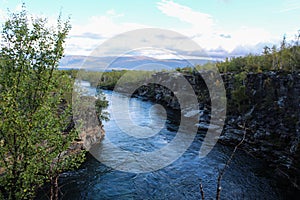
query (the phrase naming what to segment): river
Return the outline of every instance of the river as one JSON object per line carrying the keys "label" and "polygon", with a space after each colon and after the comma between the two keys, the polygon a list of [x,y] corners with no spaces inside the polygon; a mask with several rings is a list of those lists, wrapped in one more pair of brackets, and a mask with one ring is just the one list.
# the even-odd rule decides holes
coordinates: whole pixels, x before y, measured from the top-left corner
{"label": "river", "polygon": [[[101,163],[88,153],[86,162],[77,171],[62,173],[60,180],[60,184],[64,199],[173,199],[201,199],[199,187],[200,179],[202,182],[206,199],[215,199],[218,173],[220,168],[222,168],[233,150],[232,148],[217,144],[209,154],[203,158],[199,158],[199,150],[201,146],[202,138],[201,134],[197,134],[194,140],[190,146],[181,157],[171,164],[163,168],[153,172],[141,173],[132,173],[115,170]],[[279,199],[283,198],[278,191],[265,163],[246,154],[244,151],[238,150],[235,155],[233,160],[226,172],[222,180],[222,186],[221,199]],[[119,128],[113,118],[109,121],[103,123],[106,134],[105,138],[100,145],[98,145],[94,151],[98,151],[101,155],[101,149],[110,141],[126,150],[138,152],[143,151],[153,151],[158,148],[161,148],[172,140],[176,134],[177,126],[176,117],[173,120],[169,118],[163,128],[156,136],[144,139],[137,139],[126,134]],[[133,120],[141,126],[148,126],[147,122],[150,118],[160,120],[163,118],[159,112],[151,112],[151,116],[149,116],[149,109],[154,105],[150,102],[144,101],[133,97],[130,101],[130,111]],[[115,98],[124,98],[122,95],[115,94],[110,91],[104,91],[109,101],[113,94]],[[120,159],[113,151],[110,159]],[[92,94],[95,89],[85,85]],[[112,111],[110,106],[107,111]]]}

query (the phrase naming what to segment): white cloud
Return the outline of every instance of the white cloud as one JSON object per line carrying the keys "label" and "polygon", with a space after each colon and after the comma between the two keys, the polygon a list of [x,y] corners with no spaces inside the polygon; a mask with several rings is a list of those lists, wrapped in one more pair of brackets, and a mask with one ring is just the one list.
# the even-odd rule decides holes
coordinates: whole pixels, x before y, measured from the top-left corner
{"label": "white cloud", "polygon": [[[189,27],[184,29],[175,27],[173,30],[189,37],[213,55],[217,53],[219,55],[229,53],[241,46],[254,46],[262,42],[266,42],[270,40],[271,34],[264,29],[253,27],[241,27],[235,30],[229,30],[229,31],[222,29],[218,26],[217,21],[211,15],[194,10],[187,6],[182,5],[169,0],[163,0],[157,3],[157,7],[164,15],[175,18],[190,25]],[[124,32],[141,28],[147,28],[147,26],[145,25],[133,23],[120,23],[115,19],[124,16],[113,9],[106,11],[105,15],[99,16],[94,16],[89,19],[86,24],[74,24],[70,34],[70,38],[67,42],[66,54],[83,55],[89,55],[96,46],[102,43],[107,39]],[[223,52],[215,52],[215,50],[222,48]],[[176,49],[176,43],[173,42],[173,49]]]}
{"label": "white cloud", "polygon": [[215,24],[213,19],[211,15],[205,13],[197,12],[193,10],[189,7],[181,5],[172,1],[166,0],[161,0],[163,1],[157,3],[157,8],[163,13],[168,16],[177,18],[181,21],[189,23],[192,27],[192,29],[196,29],[201,33],[210,33],[213,29],[214,24]]}
{"label": "white cloud", "polygon": [[[73,55],[89,55],[96,46],[102,43],[107,39],[124,32],[141,28],[146,28],[146,26],[141,24],[131,23],[120,23],[116,22],[116,19],[124,16],[125,15],[116,12],[116,11],[112,9],[107,11],[104,15],[100,16],[94,16],[90,17],[88,21],[83,24],[79,24],[71,20],[72,28],[66,42],[66,46],[65,53]],[[41,14],[29,13],[35,18],[40,17],[48,19],[48,25],[56,27],[57,23],[57,16],[46,16]],[[0,8],[0,22],[3,23],[7,20],[7,13]],[[18,4],[12,12],[18,12],[22,10],[22,4]],[[29,21],[32,19],[29,15]]]}
{"label": "white cloud", "polygon": [[140,49],[130,52],[129,55],[138,56],[143,56],[152,57],[158,59],[180,59],[182,58],[177,55],[176,56],[176,52],[169,50],[165,50],[154,48],[147,48],[143,49]]}
{"label": "white cloud", "polygon": [[114,17],[122,17],[125,15],[123,14],[119,14],[113,9],[109,10],[105,13],[108,15]]}
{"label": "white cloud", "polygon": [[268,42],[273,37],[270,33],[264,29],[255,27],[241,27],[237,29],[228,31],[224,30],[218,26],[217,21],[210,15],[206,13],[195,11],[189,7],[176,3],[171,0],[162,0],[161,2],[157,3],[157,7],[161,12],[167,16],[176,18],[179,20],[190,24],[190,27],[185,29],[177,29],[175,30],[186,35],[191,38],[195,41],[202,47],[209,51],[215,49],[222,48],[228,52],[233,51],[236,47],[240,45],[245,46],[254,46],[261,42]]}
{"label": "white cloud", "polygon": [[284,0],[283,3],[282,9],[278,12],[287,12],[295,10],[299,10],[300,8],[300,4],[299,0]]}
{"label": "white cloud", "polygon": [[23,7],[21,3],[19,5],[18,3],[14,10],[17,12],[18,12],[22,11],[22,7]]}
{"label": "white cloud", "polygon": [[[114,10],[107,10],[106,15],[100,16],[93,16],[84,24],[75,24],[73,25],[70,33],[70,37],[67,42],[66,54],[81,55],[89,55],[96,46],[102,43],[107,39],[124,32],[141,28],[146,28],[146,26],[141,24],[131,23],[119,23],[114,20],[117,17],[121,17],[124,15],[116,13]],[[98,38],[94,36],[99,36]]]}
{"label": "white cloud", "polygon": [[228,41],[224,40],[223,39],[222,44],[227,47],[225,48],[230,51],[231,51],[236,47],[240,45],[255,45],[261,42],[268,42],[272,37],[272,35],[267,31],[263,29],[250,27],[242,27],[238,29],[233,31],[230,33],[231,37]]}
{"label": "white cloud", "polygon": [[[166,16],[175,18],[189,25],[188,28],[184,28],[174,27],[173,30],[187,36],[196,42],[207,51],[217,55],[226,54],[226,52],[236,51],[241,47],[247,47],[247,49],[252,49],[248,46],[254,46],[262,42],[269,42],[272,36],[269,32],[261,28],[253,27],[241,27],[234,30],[225,30],[226,27],[222,28],[218,24],[218,20],[211,15],[200,11],[196,11],[189,7],[172,1],[173,0],[162,0],[156,4],[157,9]],[[72,28],[67,41],[66,54],[81,55],[89,55],[96,46],[102,43],[106,40],[118,34],[141,28],[149,28],[147,25],[135,23],[123,23],[119,22],[120,18],[124,17],[124,14],[120,13],[113,9],[110,9],[103,13],[103,15],[90,17],[86,23],[80,24],[76,22],[72,22]],[[288,10],[300,6],[295,0],[285,0],[286,6],[284,9]],[[57,17],[51,16],[47,16],[51,25],[55,25]],[[0,21],[5,20],[6,14],[0,8]],[[176,42],[170,43],[174,47],[170,49],[176,49]],[[14,8],[17,10],[21,8],[21,3]],[[145,56],[147,54],[156,54],[153,52],[145,52]],[[230,0],[218,0],[226,3]]]}
{"label": "white cloud", "polygon": [[4,23],[7,18],[7,13],[1,9],[0,10],[0,22],[1,24]]}

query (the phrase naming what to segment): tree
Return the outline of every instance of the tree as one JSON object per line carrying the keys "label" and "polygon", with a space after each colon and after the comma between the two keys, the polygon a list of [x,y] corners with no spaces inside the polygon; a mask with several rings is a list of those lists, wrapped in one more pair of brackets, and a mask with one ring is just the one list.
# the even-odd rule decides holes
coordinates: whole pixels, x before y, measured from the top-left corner
{"label": "tree", "polygon": [[[246,124],[245,121],[243,127],[239,127],[242,128],[243,128],[243,132],[244,132],[243,136],[240,142],[236,145],[229,158],[226,162],[224,166],[219,171],[218,177],[217,180],[216,200],[220,200],[221,198],[221,191],[222,189],[221,184],[222,180],[227,168],[229,168],[230,164],[232,161],[237,150],[242,144],[244,141],[246,137],[246,131],[245,124]],[[200,189],[201,199],[204,200],[205,200],[204,188],[203,187],[201,179],[200,181]]]}
{"label": "tree", "polygon": [[273,70],[279,70],[279,58],[277,49],[276,45],[273,45],[271,49],[272,51],[272,66]]}
{"label": "tree", "polygon": [[271,49],[267,46],[266,45],[263,49],[263,70],[270,70],[272,67],[272,58]]}
{"label": "tree", "polygon": [[58,199],[57,181],[59,173],[77,166],[83,161],[84,152],[71,152],[70,147],[77,136],[75,129],[71,127],[72,116],[70,102],[66,101],[67,91],[72,91],[72,80],[66,75],[56,70],[64,51],[64,43],[70,28],[69,20],[63,21],[58,18],[56,27],[49,27],[45,18],[29,18],[24,5],[21,13],[13,13],[3,26],[2,33],[3,42],[0,54],[0,117],[0,168],[2,172],[0,176],[0,196],[9,199],[24,199],[33,198],[37,189],[47,181],[51,182],[51,199]]}

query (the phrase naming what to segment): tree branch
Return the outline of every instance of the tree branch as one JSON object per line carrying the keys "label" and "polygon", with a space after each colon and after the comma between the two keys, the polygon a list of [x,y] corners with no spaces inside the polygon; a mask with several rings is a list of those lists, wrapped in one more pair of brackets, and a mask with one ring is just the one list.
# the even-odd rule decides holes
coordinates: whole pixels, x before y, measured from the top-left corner
{"label": "tree branch", "polygon": [[201,179],[200,181],[200,187],[201,199],[204,200],[205,200],[205,197],[203,187]]}
{"label": "tree branch", "polygon": [[230,158],[228,159],[224,167],[220,172],[218,177],[217,188],[216,200],[220,200],[221,186],[221,181],[225,172],[226,169],[230,164],[233,158],[235,153],[240,145],[244,142],[246,134],[245,123],[243,125],[244,132],[242,140],[236,145],[232,153],[231,154]]}

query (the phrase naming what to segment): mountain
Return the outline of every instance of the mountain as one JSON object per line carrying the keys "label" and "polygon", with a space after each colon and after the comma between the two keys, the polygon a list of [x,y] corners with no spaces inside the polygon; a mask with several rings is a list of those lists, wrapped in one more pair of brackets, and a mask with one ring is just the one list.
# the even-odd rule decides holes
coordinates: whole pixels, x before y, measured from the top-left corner
{"label": "mountain", "polygon": [[115,57],[94,57],[88,56],[66,55],[61,61],[59,67],[61,69],[83,69],[95,71],[114,70],[128,69],[129,70],[137,69],[148,70],[156,70],[169,69],[182,68],[188,66],[192,66],[198,64],[204,64],[210,61],[210,59],[191,59],[187,60],[179,59],[159,59],[151,57],[143,56],[128,56],[113,58]]}

